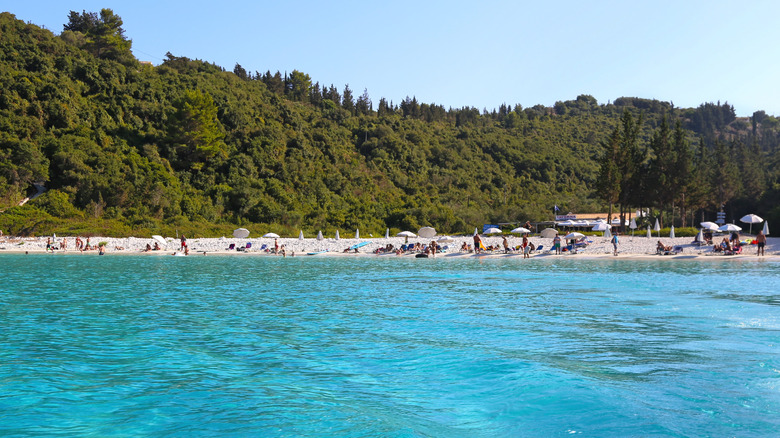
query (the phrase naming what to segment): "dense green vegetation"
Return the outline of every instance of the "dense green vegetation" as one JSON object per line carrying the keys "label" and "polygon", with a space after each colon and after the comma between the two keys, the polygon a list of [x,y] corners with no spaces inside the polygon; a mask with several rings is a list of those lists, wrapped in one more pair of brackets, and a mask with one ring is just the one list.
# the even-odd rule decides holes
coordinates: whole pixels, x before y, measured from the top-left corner
{"label": "dense green vegetation", "polygon": [[[60,35],[20,21],[7,12],[0,14],[0,198],[0,229],[16,234],[83,233],[118,235],[181,231],[194,235],[224,235],[237,225],[286,233],[360,229],[364,234],[431,225],[446,233],[465,233],[484,223],[551,219],[553,204],[566,211],[581,212],[650,208],[668,224],[689,225],[725,206],[730,221],[750,211],[776,222],[780,217],[777,161],[780,142],[780,120],[761,111],[746,119],[736,117],[730,105],[709,103],[693,109],[680,109],[667,102],[625,97],[603,105],[587,94],[551,107],[500,106],[496,111],[446,108],[407,97],[397,105],[381,97],[375,106],[367,91],[355,98],[351,89],[319,84],[303,72],[249,73],[237,63],[232,72],[210,63],[170,54],[160,66],[143,65],[134,58],[120,18],[107,9],[97,13],[71,13]],[[44,182],[46,193],[21,207],[19,201],[34,192],[35,182]]]}

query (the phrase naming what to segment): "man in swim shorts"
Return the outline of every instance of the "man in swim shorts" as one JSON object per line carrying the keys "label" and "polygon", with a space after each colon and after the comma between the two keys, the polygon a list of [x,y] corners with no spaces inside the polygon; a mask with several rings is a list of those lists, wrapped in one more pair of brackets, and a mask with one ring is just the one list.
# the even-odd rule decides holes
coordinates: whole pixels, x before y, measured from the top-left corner
{"label": "man in swim shorts", "polygon": [[764,254],[764,250],[766,243],[766,237],[763,233],[762,231],[759,231],[756,237],[757,249],[757,255],[759,256],[763,256]]}

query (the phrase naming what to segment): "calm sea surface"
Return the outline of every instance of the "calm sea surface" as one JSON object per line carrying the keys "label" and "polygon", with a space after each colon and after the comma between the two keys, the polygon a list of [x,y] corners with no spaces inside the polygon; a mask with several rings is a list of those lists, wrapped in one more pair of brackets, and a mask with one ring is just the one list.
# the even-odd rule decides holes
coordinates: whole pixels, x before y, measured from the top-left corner
{"label": "calm sea surface", "polygon": [[778,436],[780,425],[780,265],[772,262],[571,260],[562,258],[426,259],[313,257],[191,256],[0,255],[0,436],[374,436],[491,437],[545,436]]}

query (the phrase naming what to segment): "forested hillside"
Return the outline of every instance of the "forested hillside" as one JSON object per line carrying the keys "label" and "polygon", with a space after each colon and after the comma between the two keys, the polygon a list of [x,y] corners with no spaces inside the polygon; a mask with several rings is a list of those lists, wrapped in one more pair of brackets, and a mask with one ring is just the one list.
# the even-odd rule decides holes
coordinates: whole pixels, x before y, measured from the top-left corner
{"label": "forested hillside", "polygon": [[[759,110],[750,118],[738,119],[729,104],[709,103],[690,109],[675,108],[671,103],[625,97],[603,105],[588,95],[549,106],[500,105],[499,109],[447,108],[408,97],[397,104],[380,97],[376,104],[365,90],[358,96],[348,87],[320,84],[304,72],[248,72],[237,63],[231,72],[210,63],[170,54],[159,67],[141,63],[132,55],[130,39],[123,34],[121,18],[105,9],[99,13],[71,13],[59,35],[15,19],[11,13],[0,13],[0,212],[0,229],[14,234],[79,233],[123,235],[180,230],[193,235],[222,235],[238,225],[288,233],[360,229],[366,233],[431,225],[446,233],[465,233],[484,223],[551,219],[554,204],[574,213],[648,207],[676,224],[713,215],[723,204],[730,217],[752,212],[776,221],[780,218],[777,162],[780,142],[780,120]],[[19,207],[24,198],[35,192],[35,182],[46,187],[44,194]]]}

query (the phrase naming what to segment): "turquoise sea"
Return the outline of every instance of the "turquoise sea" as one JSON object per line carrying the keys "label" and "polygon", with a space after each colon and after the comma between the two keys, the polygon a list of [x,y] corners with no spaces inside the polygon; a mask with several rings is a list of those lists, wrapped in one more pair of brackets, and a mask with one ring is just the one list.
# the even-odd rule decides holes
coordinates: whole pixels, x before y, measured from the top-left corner
{"label": "turquoise sea", "polygon": [[557,258],[421,259],[386,257],[121,256],[0,254],[0,436],[191,437],[195,436],[484,437],[777,436],[780,429],[780,269],[779,263],[750,261],[594,260]]}

